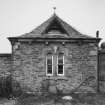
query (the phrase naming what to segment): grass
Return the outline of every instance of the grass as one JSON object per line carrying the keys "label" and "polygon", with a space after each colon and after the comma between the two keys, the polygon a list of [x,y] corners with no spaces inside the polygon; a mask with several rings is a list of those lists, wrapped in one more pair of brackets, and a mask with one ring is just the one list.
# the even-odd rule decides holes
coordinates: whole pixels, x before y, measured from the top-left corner
{"label": "grass", "polygon": [[84,94],[80,93],[82,94],[71,94],[71,95],[73,99],[71,101],[65,100],[62,99],[63,96],[59,95],[49,94],[45,95],[37,96],[30,94],[32,95],[23,94],[21,97],[17,98],[16,105],[59,105],[57,104],[62,105],[105,105],[105,94],[99,94],[101,93],[95,94],[96,93],[92,94],[93,93],[89,94]]}
{"label": "grass", "polygon": [[[105,94],[99,93],[94,94],[90,93],[86,94],[80,93],[82,94],[71,94],[70,97],[71,95],[73,99],[69,101],[70,100],[63,100],[62,97],[63,97],[62,95],[52,94],[43,94],[38,96],[34,94],[27,94],[25,93],[23,94],[19,97],[15,99],[15,104],[9,104],[11,105],[105,105]],[[5,103],[9,101],[5,100],[2,99],[0,100],[0,105],[9,105],[7,104],[1,104],[2,103],[5,101]],[[11,103],[11,100],[10,101]]]}
{"label": "grass", "polygon": [[0,105],[14,105],[15,104],[15,100],[9,100],[6,98],[0,98]]}

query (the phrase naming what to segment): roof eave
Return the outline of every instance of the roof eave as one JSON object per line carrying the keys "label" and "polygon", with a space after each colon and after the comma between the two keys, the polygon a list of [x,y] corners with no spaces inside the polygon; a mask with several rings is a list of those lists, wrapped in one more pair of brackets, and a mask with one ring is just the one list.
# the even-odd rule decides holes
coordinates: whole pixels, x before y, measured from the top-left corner
{"label": "roof eave", "polygon": [[10,42],[14,41],[18,41],[18,39],[30,39],[28,40],[32,39],[39,40],[37,39],[44,40],[85,40],[83,41],[87,40],[100,42],[101,38],[66,38],[68,37],[62,38],[57,37],[59,38],[49,38],[35,37],[8,37],[8,38]]}
{"label": "roof eave", "polygon": [[0,53],[0,57],[11,57],[12,54],[10,53]]}

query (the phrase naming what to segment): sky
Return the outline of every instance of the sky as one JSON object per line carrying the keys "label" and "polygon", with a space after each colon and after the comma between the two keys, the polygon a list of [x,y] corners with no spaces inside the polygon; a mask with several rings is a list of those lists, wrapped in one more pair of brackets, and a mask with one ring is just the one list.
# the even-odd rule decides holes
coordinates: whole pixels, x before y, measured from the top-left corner
{"label": "sky", "polygon": [[62,19],[69,24],[82,33],[85,34],[96,37],[96,31],[99,30],[100,32],[100,38],[102,38],[102,40],[101,42],[105,41],[105,0],[0,0],[0,53],[11,53],[11,45],[8,39],[6,38],[10,37],[19,36],[21,35],[29,32],[38,26],[45,21],[50,17],[51,17],[54,12],[53,7],[56,7],[56,14]]}

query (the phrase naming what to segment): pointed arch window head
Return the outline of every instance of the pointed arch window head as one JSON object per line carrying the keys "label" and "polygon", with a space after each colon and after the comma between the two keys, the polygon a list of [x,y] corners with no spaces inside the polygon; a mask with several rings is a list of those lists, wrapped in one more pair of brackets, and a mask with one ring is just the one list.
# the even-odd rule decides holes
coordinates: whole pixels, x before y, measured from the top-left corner
{"label": "pointed arch window head", "polygon": [[46,57],[46,75],[48,76],[52,76],[53,74],[53,55],[50,53],[48,53]]}
{"label": "pointed arch window head", "polygon": [[62,76],[64,75],[64,54],[63,53],[59,53],[57,59],[57,75]]}

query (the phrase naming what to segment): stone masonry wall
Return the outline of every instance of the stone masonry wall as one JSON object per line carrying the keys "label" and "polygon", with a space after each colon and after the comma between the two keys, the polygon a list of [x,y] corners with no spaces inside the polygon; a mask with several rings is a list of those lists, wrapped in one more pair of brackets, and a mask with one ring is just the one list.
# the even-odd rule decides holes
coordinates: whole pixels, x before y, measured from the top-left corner
{"label": "stone masonry wall", "polygon": [[101,50],[100,52],[99,50],[99,88],[101,92],[105,92],[105,50]]}
{"label": "stone masonry wall", "polygon": [[3,96],[8,96],[11,92],[11,84],[10,80],[11,80],[10,76],[12,68],[11,61],[11,54],[0,54],[0,94],[1,98]]}
{"label": "stone masonry wall", "polygon": [[0,54],[0,77],[6,76],[10,74],[11,66],[11,54]]}
{"label": "stone masonry wall", "polygon": [[[41,93],[43,91],[47,91],[52,93],[56,93],[60,91],[60,93],[67,94],[75,91],[76,92],[94,92],[96,91],[97,81],[97,48],[94,43],[85,43],[81,45],[79,45],[76,43],[67,43],[64,45],[63,45],[60,43],[50,43],[47,45],[44,44],[46,43],[36,43],[34,42],[30,44],[31,43],[27,43],[21,42],[19,48],[13,50],[13,57],[14,62],[13,66],[14,70],[13,75],[14,79],[18,81],[21,85],[21,88],[25,91],[37,92]],[[50,77],[46,76],[46,55],[49,51],[53,53],[54,57],[54,68],[53,66],[54,71],[54,75]],[[56,58],[57,52],[62,52],[64,53],[64,76],[57,76],[56,73]],[[54,49],[54,46],[57,46],[57,51],[56,53]]]}

